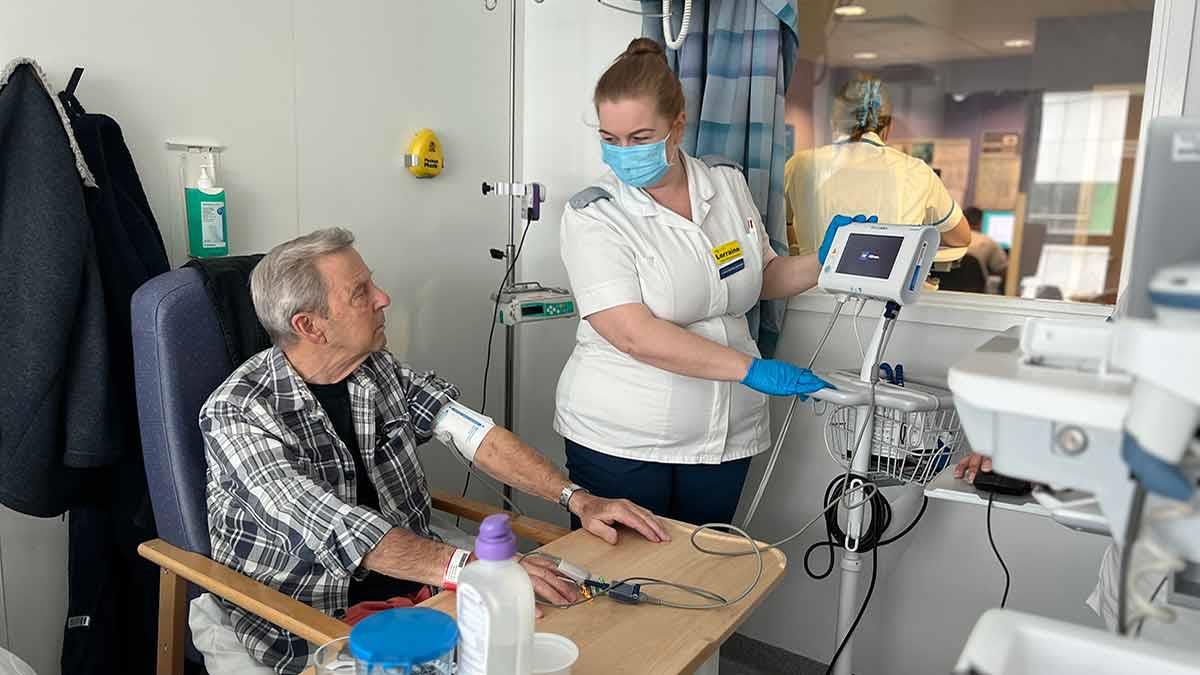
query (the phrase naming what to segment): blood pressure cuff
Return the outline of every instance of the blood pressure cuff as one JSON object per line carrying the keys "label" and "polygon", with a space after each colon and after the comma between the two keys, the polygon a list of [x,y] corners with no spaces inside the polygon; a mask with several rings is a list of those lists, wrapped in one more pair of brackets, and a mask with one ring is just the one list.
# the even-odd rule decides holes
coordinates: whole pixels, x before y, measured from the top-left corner
{"label": "blood pressure cuff", "polygon": [[440,441],[451,446],[469,461],[473,461],[478,448],[490,430],[496,426],[492,418],[472,410],[456,401],[451,401],[441,408],[434,422],[433,435]]}

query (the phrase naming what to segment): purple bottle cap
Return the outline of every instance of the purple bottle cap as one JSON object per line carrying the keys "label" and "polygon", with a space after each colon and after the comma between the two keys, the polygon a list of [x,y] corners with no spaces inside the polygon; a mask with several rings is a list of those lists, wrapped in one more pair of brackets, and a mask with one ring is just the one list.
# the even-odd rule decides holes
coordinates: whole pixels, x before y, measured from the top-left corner
{"label": "purple bottle cap", "polygon": [[493,514],[483,519],[476,542],[475,553],[479,559],[494,561],[511,559],[517,551],[516,539],[512,532],[509,514]]}

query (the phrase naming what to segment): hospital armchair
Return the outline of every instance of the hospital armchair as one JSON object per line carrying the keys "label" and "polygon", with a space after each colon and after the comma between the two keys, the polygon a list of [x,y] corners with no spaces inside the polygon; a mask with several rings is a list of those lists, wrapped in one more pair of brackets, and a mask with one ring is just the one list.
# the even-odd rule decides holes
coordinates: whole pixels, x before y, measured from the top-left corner
{"label": "hospital armchair", "polygon": [[[200,270],[184,267],[153,278],[133,295],[132,312],[136,389],[145,464],[159,538],[142,544],[138,553],[160,568],[157,675],[177,675],[184,672],[184,660],[202,663],[187,631],[188,602],[204,589],[317,645],[349,634],[350,626],[210,559],[210,550],[205,499],[205,461],[203,443],[197,420],[202,403],[236,366],[230,362],[213,305],[208,297]],[[432,492],[434,509],[475,521],[499,510],[490,505],[436,491]],[[567,534],[567,529],[519,515],[513,519],[513,530],[520,536],[541,545]]]}

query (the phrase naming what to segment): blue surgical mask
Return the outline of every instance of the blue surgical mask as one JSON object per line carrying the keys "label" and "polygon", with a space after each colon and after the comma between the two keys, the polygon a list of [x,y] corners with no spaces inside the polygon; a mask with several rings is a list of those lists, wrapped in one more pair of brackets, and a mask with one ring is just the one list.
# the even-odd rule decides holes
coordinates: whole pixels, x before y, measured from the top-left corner
{"label": "blue surgical mask", "polygon": [[602,142],[603,160],[620,180],[634,188],[643,188],[652,186],[658,183],[668,171],[670,165],[667,159],[666,146],[669,136],[658,142],[639,145],[619,146]]}

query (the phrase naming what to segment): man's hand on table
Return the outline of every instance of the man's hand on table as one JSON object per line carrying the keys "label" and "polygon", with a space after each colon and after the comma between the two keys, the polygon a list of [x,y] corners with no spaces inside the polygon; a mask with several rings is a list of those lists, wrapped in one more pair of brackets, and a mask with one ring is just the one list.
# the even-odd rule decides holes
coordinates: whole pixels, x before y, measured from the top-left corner
{"label": "man's hand on table", "polygon": [[[569,504],[571,512],[580,518],[583,526],[587,531],[610,544],[617,544],[618,534],[613,525],[620,524],[636,530],[649,541],[658,543],[670,541],[670,536],[663,524],[649,511],[627,500],[616,500],[596,497],[584,491],[579,491],[572,496]],[[526,557],[519,562],[529,576],[536,596],[544,602],[561,605],[577,602],[580,598],[578,586],[573,582],[562,577],[551,560],[538,557]],[[535,616],[542,619],[543,613],[541,607],[535,607]]]}
{"label": "man's hand on table", "polygon": [[[560,576],[556,568],[555,563],[545,558],[535,557],[527,557],[519,562],[527,573],[533,585],[535,595],[542,600],[554,604],[568,604],[578,601],[580,597],[577,584]],[[540,619],[543,615],[541,608],[535,606],[535,617]]]}
{"label": "man's hand on table", "polygon": [[652,512],[625,499],[610,499],[598,497],[580,490],[572,496],[569,505],[570,511],[579,518],[585,530],[614,546],[618,540],[618,534],[613,524],[621,524],[635,530],[648,540],[657,543],[669,542],[671,538],[665,527]]}

